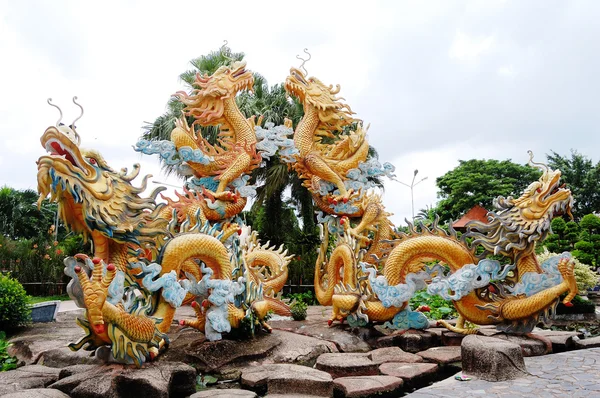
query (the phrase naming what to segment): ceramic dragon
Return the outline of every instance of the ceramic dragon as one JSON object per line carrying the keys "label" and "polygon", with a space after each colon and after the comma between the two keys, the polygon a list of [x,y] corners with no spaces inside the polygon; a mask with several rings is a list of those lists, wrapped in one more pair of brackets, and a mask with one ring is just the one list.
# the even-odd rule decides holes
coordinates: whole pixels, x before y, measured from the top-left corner
{"label": "ceramic dragon", "polygon": [[[148,197],[140,197],[150,176],[145,176],[140,188],[131,184],[139,172],[139,164],[132,171],[112,169],[98,151],[80,148],[80,136],[73,126],[68,127],[58,124],[45,130],[40,143],[49,153],[38,160],[38,179],[39,203],[48,196],[58,203],[60,217],[69,228],[92,241],[93,253],[91,258],[83,254],[65,260],[65,273],[73,278],[68,289],[70,295],[85,312],[85,317],[77,322],[86,332],[86,336],[69,347],[74,350],[83,348],[90,350],[107,345],[114,360],[141,364],[157,355],[168,343],[168,335],[177,306],[193,302],[199,319],[181,323],[200,329],[211,340],[220,339],[223,334],[239,326],[244,318],[253,320],[269,329],[263,319],[269,311],[289,316],[289,308],[275,297],[287,279],[287,267],[291,257],[284,251],[259,242],[257,235],[232,218],[238,213],[225,212],[216,222],[205,208],[215,209],[207,196],[179,195],[186,200],[157,203],[155,199],[164,188],[158,188]],[[229,170],[241,168],[241,175],[252,167],[245,156],[238,154],[229,161],[244,163],[240,167],[229,163]],[[226,185],[227,203],[234,203],[232,186]],[[252,152],[252,143],[243,146]]]}
{"label": "ceramic dragon", "polygon": [[[329,322],[347,319],[351,324],[360,325],[368,321],[385,322],[385,326],[403,329],[428,327],[428,320],[420,313],[408,308],[408,301],[416,291],[427,288],[429,292],[453,300],[460,317],[456,327],[441,322],[454,331],[471,334],[473,330],[464,327],[465,320],[479,325],[494,324],[506,331],[529,332],[539,319],[550,315],[561,294],[567,294],[563,301],[568,304],[577,292],[573,271],[573,264],[568,254],[540,265],[533,254],[536,241],[544,239],[549,230],[552,216],[570,212],[572,197],[569,190],[559,185],[560,173],[530,160],[530,165],[542,169],[540,180],[532,183],[519,198],[497,198],[498,213],[489,213],[490,223],[470,223],[468,232],[459,238],[450,226],[448,233],[435,223],[431,228],[409,226],[410,233],[396,234],[377,194],[365,194],[361,189],[367,188],[365,176],[389,174],[393,168],[366,167],[368,143],[360,133],[347,132],[350,125],[357,121],[351,117],[351,110],[335,96],[340,90],[325,85],[316,78],[308,78],[298,69],[292,68],[286,82],[286,89],[303,103],[305,115],[295,131],[294,141],[299,151],[294,167],[305,181],[319,209],[329,215],[321,218],[324,234],[315,271],[315,291],[320,304],[334,306]],[[326,256],[331,233],[337,236],[337,243],[331,254]],[[489,255],[502,255],[508,265],[489,259]],[[354,196],[348,188],[353,184],[359,188]],[[322,142],[323,137],[329,137],[327,145]],[[369,172],[356,174],[356,169]]]}

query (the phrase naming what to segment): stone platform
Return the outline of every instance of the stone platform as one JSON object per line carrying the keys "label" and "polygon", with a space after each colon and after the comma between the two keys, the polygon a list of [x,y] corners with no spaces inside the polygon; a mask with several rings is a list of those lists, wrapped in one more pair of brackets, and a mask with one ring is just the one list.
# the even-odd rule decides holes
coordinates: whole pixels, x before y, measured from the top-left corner
{"label": "stone platform", "polygon": [[[476,396],[482,390],[483,380],[460,382],[448,378],[461,370],[461,343],[464,337],[436,327],[423,331],[410,330],[403,333],[393,332],[380,327],[351,329],[346,325],[326,326],[331,308],[314,306],[309,308],[306,321],[276,320],[269,322],[274,329],[272,334],[261,333],[251,340],[207,342],[199,331],[179,328],[177,320],[194,316],[191,308],[179,308],[169,335],[171,342],[169,349],[154,362],[147,364],[140,370],[125,365],[105,364],[100,358],[85,351],[71,352],[65,344],[79,339],[83,333],[75,324],[75,316],[81,316],[81,311],[60,312],[55,323],[37,324],[12,338],[11,354],[17,356],[25,366],[13,371],[0,373],[0,395],[31,391],[31,397],[44,396],[99,397],[108,398],[125,397],[133,391],[144,391],[147,397],[184,397],[196,390],[198,380],[212,380],[194,397],[209,396],[269,396],[395,397],[418,390],[415,394],[458,396],[453,391],[458,388],[471,388],[461,396]],[[585,375],[586,371],[594,372],[599,351],[590,349],[567,353],[526,359],[527,369],[534,376],[486,385],[486,390],[493,386],[502,395],[503,385],[508,396],[514,396],[510,385],[526,390],[537,380],[550,383],[542,374],[564,376],[558,384],[565,385],[566,391],[575,386],[574,381],[588,380]],[[581,334],[574,332],[536,331],[545,337],[545,343],[536,339],[500,335],[492,328],[482,328],[480,335],[501,338],[520,349],[524,356],[534,356],[545,352],[549,343],[556,352],[600,346],[598,338],[580,339]],[[572,355],[583,360],[569,359],[580,369],[566,373],[560,371],[560,362],[566,360],[558,355]],[[586,391],[594,391],[592,383],[584,384]],[[445,381],[426,387],[441,380]]]}

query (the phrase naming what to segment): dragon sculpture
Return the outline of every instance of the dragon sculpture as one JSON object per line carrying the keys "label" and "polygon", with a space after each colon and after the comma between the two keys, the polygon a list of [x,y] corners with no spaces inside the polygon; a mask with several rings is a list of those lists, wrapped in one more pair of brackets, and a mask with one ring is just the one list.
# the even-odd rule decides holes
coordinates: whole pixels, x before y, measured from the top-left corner
{"label": "dragon sculpture", "polygon": [[190,303],[196,309],[197,320],[180,320],[181,325],[200,329],[210,341],[221,339],[223,334],[241,326],[247,320],[252,332],[257,324],[271,331],[264,319],[270,311],[287,316],[290,309],[276,297],[287,279],[290,257],[284,249],[261,244],[256,233],[250,230],[237,215],[248,200],[239,191],[247,192],[247,173],[260,163],[262,157],[257,153],[253,122],[242,118],[233,100],[237,91],[252,87],[252,74],[245,71],[243,64],[236,63],[229,67],[221,67],[213,76],[197,77],[198,89],[191,95],[177,93],[186,105],[185,111],[201,125],[222,124],[222,135],[219,144],[211,145],[189,127],[185,118],[181,117],[172,133],[172,141],[154,143],[138,142],[136,149],[145,153],[156,153],[177,164],[181,170],[190,170],[201,187],[196,191],[187,188],[176,199],[157,204],[156,197],[164,188],[158,188],[148,197],[142,197],[149,175],[144,178],[140,188],[131,184],[139,172],[139,165],[135,164],[132,173],[112,169],[98,151],[82,149],[74,123],[68,127],[61,124],[47,128],[40,139],[48,154],[38,159],[38,179],[39,203],[47,197],[57,202],[61,219],[74,232],[81,233],[92,242],[93,256],[79,255],[65,259],[65,273],[73,278],[68,287],[69,294],[85,312],[85,318],[77,320],[87,335],[69,348],[93,350],[107,345],[114,360],[138,365],[155,357],[168,343],[168,337],[176,307]]}
{"label": "dragon sculpture", "polygon": [[[465,320],[477,325],[493,324],[508,332],[529,333],[539,320],[551,314],[561,295],[567,294],[563,301],[568,304],[577,292],[572,262],[568,253],[539,265],[534,254],[535,241],[544,239],[550,228],[550,220],[557,214],[570,214],[572,199],[571,192],[560,185],[560,172],[534,162],[531,154],[530,165],[543,171],[539,181],[533,182],[519,198],[497,198],[498,213],[490,212],[489,223],[472,222],[460,239],[450,225],[448,232],[438,226],[437,220],[430,228],[409,224],[409,233],[396,233],[378,194],[365,192],[373,187],[368,178],[375,175],[392,177],[393,167],[367,159],[368,147],[360,122],[351,117],[351,109],[336,97],[340,87],[327,86],[314,77],[308,78],[298,68],[292,68],[285,84],[288,93],[296,98],[304,105],[304,117],[295,130],[294,142],[299,152],[293,166],[310,190],[319,209],[327,215],[320,214],[322,242],[315,270],[315,290],[319,303],[334,307],[328,324],[346,319],[353,326],[364,325],[368,322],[385,322],[384,326],[398,329],[427,328],[429,323],[421,312],[411,310],[407,303],[417,290],[425,289],[453,301],[460,316],[455,327],[441,320],[443,325],[456,332],[474,333],[475,329],[465,327]],[[331,234],[336,235],[336,246],[327,257]],[[504,257],[502,262],[488,258],[492,255]]]}

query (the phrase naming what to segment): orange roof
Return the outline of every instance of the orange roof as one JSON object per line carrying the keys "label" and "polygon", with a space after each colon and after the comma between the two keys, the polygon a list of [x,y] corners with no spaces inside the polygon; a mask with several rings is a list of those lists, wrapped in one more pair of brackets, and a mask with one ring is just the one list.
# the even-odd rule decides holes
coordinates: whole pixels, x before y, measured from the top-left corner
{"label": "orange roof", "polygon": [[472,208],[457,221],[452,224],[453,229],[464,229],[467,223],[473,220],[482,222],[486,224],[488,223],[487,216],[488,211],[480,205],[476,205]]}

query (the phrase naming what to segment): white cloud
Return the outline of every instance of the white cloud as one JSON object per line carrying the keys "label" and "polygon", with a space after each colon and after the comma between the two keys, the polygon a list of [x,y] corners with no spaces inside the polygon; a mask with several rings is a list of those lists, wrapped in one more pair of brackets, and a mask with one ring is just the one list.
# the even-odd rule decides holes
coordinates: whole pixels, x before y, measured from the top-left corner
{"label": "white cloud", "polygon": [[466,34],[460,31],[459,30],[456,34],[448,52],[450,58],[455,59],[462,62],[471,63],[477,62],[479,58],[490,51],[494,44],[495,39],[493,35],[489,36],[474,37]]}
{"label": "white cloud", "polygon": [[517,71],[512,64],[511,65],[507,65],[500,67],[497,71],[498,75],[503,77],[510,78],[514,78],[518,73]]}

